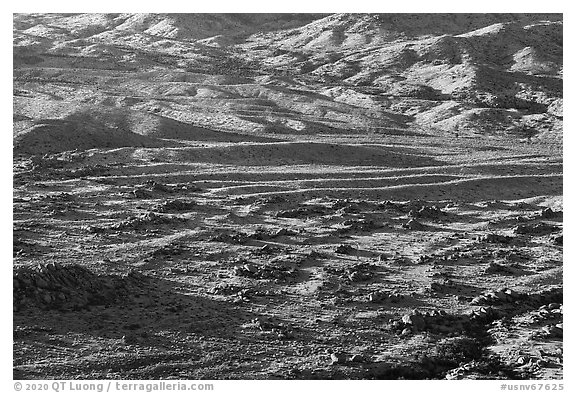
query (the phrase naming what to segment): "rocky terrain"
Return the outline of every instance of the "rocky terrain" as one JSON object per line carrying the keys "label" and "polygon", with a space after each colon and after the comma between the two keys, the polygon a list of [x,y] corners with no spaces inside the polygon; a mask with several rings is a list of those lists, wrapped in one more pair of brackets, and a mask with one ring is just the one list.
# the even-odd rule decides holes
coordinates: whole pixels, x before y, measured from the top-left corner
{"label": "rocky terrain", "polygon": [[562,79],[563,75],[562,14],[520,14],[15,14],[13,18],[13,261],[14,379],[561,379],[563,359]]}

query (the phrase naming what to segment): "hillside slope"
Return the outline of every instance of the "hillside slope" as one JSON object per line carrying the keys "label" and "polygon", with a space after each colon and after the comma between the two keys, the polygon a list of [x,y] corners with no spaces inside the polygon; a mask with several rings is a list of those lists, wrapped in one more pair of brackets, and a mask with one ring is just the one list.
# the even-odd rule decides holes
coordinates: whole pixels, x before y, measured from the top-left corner
{"label": "hillside slope", "polygon": [[31,119],[42,121],[63,115],[67,106],[91,104],[92,110],[105,113],[110,106],[172,119],[186,126],[246,134],[338,134],[343,132],[405,134],[412,132],[427,132],[438,135],[481,137],[496,135],[561,143],[563,54],[562,16],[552,14],[389,14],[337,14],[333,15],[293,14],[225,14],[209,15],[187,14],[154,14],[16,15],[14,19],[14,66],[15,96],[45,102],[46,106],[63,110],[45,118],[41,108],[37,114],[15,102],[15,129],[29,128]]}

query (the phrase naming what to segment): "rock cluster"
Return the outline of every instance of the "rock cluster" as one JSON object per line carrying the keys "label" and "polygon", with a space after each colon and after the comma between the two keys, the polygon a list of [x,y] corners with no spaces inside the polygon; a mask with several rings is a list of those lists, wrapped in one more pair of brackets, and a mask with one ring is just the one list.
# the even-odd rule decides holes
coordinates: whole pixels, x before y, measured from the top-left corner
{"label": "rock cluster", "polygon": [[340,254],[348,255],[351,254],[357,250],[352,246],[347,244],[341,244],[335,248],[335,253]]}
{"label": "rock cluster", "polygon": [[120,230],[131,229],[133,230],[140,229],[147,226],[152,225],[170,224],[172,223],[185,221],[185,219],[180,217],[169,216],[158,214],[153,212],[149,212],[135,217],[131,217],[118,223],[112,224],[108,229],[115,230]]}
{"label": "rock cluster", "polygon": [[291,324],[278,321],[273,318],[267,317],[259,317],[261,318],[256,318],[252,321],[258,329],[262,331],[271,333],[276,334],[277,338],[282,340],[287,339],[293,338],[294,328]]}
{"label": "rock cluster", "polygon": [[507,244],[511,243],[514,239],[514,237],[493,233],[489,233],[489,234],[484,235],[477,238],[477,240],[481,242],[492,243],[498,243]]}
{"label": "rock cluster", "polygon": [[238,285],[226,283],[221,283],[211,288],[210,292],[217,295],[226,295],[224,296],[238,294],[242,291],[245,289],[244,288]]}
{"label": "rock cluster", "polygon": [[554,319],[563,319],[563,305],[558,303],[550,303],[540,307],[537,312],[535,317],[538,321],[542,321]]}
{"label": "rock cluster", "polygon": [[175,199],[167,201],[161,203],[154,208],[154,211],[161,213],[176,211],[188,211],[193,209],[198,204],[194,201],[190,200]]}
{"label": "rock cluster", "polygon": [[527,296],[525,294],[521,294],[511,289],[504,288],[496,291],[491,291],[474,298],[471,302],[471,304],[476,305],[499,304],[513,302],[524,298]]}
{"label": "rock cluster", "polygon": [[435,206],[423,206],[419,209],[412,209],[408,212],[409,217],[424,219],[440,219],[446,217],[447,213],[443,211],[439,208]]}
{"label": "rock cluster", "polygon": [[360,354],[353,354],[353,355],[343,352],[334,352],[330,354],[331,365],[339,364],[358,363],[365,363],[369,361],[366,358]]}
{"label": "rock cluster", "polygon": [[394,202],[387,200],[384,201],[379,203],[378,206],[380,209],[387,210],[400,210],[400,206]]}
{"label": "rock cluster", "polygon": [[396,303],[406,298],[406,296],[402,294],[397,292],[381,291],[376,291],[368,295],[368,301],[372,303],[381,303],[385,302]]}
{"label": "rock cluster", "polygon": [[363,208],[369,208],[373,206],[370,203],[365,201],[352,200],[348,199],[336,199],[329,204],[329,208],[332,210],[336,210],[336,214],[340,215],[351,214],[360,214]]}
{"label": "rock cluster", "polygon": [[362,232],[369,232],[382,227],[382,225],[372,220],[368,219],[350,219],[342,222],[343,226],[338,229],[338,233],[342,233],[341,234],[353,231]]}
{"label": "rock cluster", "polygon": [[210,241],[227,243],[232,244],[243,244],[249,241],[249,236],[244,233],[232,232],[234,233],[221,233],[210,238]]}
{"label": "rock cluster", "polygon": [[69,193],[63,192],[60,193],[40,195],[37,199],[40,201],[51,202],[55,203],[56,202],[71,202],[75,200],[75,196]]}
{"label": "rock cluster", "polygon": [[413,230],[421,231],[426,229],[426,226],[414,219],[410,219],[410,220],[402,225],[403,228]]}
{"label": "rock cluster", "polygon": [[[256,202],[256,204],[265,205],[274,204],[278,204],[287,202],[286,198],[280,195],[272,195],[270,196],[264,197],[260,197]],[[235,198],[238,199],[240,198]]]}
{"label": "rock cluster", "polygon": [[500,249],[492,252],[492,256],[495,258],[503,258],[505,261],[513,263],[520,262],[525,262],[530,260],[530,256],[521,251],[517,250],[510,250]]}
{"label": "rock cluster", "polygon": [[561,339],[563,338],[563,323],[557,323],[559,324],[552,325],[548,325],[544,327],[543,327],[539,333],[540,336],[544,338]]}
{"label": "rock cluster", "polygon": [[159,192],[162,193],[172,193],[180,191],[184,191],[195,192],[201,191],[201,189],[193,185],[185,184],[166,185],[152,180],[148,180],[142,185],[136,186],[129,194],[132,198],[141,199],[145,199],[154,197],[154,194]]}
{"label": "rock cluster", "polygon": [[343,268],[339,268],[325,267],[326,271],[337,276],[342,279],[349,282],[360,282],[369,280],[373,278],[375,274],[375,270],[377,269],[377,265],[368,263],[361,263]]}
{"label": "rock cluster", "polygon": [[430,290],[433,292],[442,293],[448,293],[452,291],[457,289],[459,286],[457,283],[450,279],[445,278],[441,276],[440,275],[440,280],[431,282],[430,286]]}
{"label": "rock cluster", "polygon": [[472,330],[476,326],[488,323],[502,316],[501,312],[490,307],[482,307],[467,314],[449,314],[442,310],[434,310],[430,312],[422,312],[415,310],[403,316],[401,320],[393,323],[393,327],[399,331],[404,336],[414,333],[426,331],[441,334],[460,333]]}
{"label": "rock cluster", "polygon": [[514,233],[518,234],[527,235],[545,235],[556,232],[560,231],[560,228],[558,226],[552,225],[545,223],[540,223],[536,224],[526,224],[517,226],[514,230]]}
{"label": "rock cluster", "polygon": [[275,263],[271,263],[263,265],[259,265],[251,263],[246,263],[242,265],[234,267],[234,275],[256,279],[270,279],[283,280],[294,277],[298,274],[296,269]]}
{"label": "rock cluster", "polygon": [[474,361],[463,363],[457,367],[447,372],[445,376],[445,380],[460,380],[467,379],[465,380],[478,379],[486,379],[489,375],[493,379],[502,378],[502,374],[509,372],[498,362],[494,362],[482,360],[474,360]]}
{"label": "rock cluster", "polygon": [[555,211],[550,208],[544,208],[539,214],[540,217],[544,219],[554,219],[559,217],[562,216],[562,211]]}
{"label": "rock cluster", "polygon": [[146,278],[142,275],[137,273],[131,273],[125,276],[106,276],[98,275],[79,265],[62,265],[54,263],[49,263],[35,267],[23,266],[14,269],[13,278],[13,300],[14,310],[18,311],[28,307],[38,307],[44,309],[58,309],[67,310],[80,309],[95,305],[102,305],[116,302],[130,293],[139,290]]}
{"label": "rock cluster", "polygon": [[279,229],[270,231],[263,229],[259,229],[252,233],[247,236],[250,238],[256,240],[264,240],[262,241],[271,240],[283,236],[292,236],[297,235],[297,232],[284,228]]}
{"label": "rock cluster", "polygon": [[554,237],[552,241],[553,241],[554,244],[559,246],[563,246],[563,235],[559,235],[559,236]]}
{"label": "rock cluster", "polygon": [[487,292],[475,298],[471,302],[472,305],[492,305],[515,304],[520,304],[526,306],[539,307],[548,304],[554,305],[563,303],[563,293],[562,288],[555,288],[540,292],[541,293],[519,293],[511,289],[505,288],[499,290]]}
{"label": "rock cluster", "polygon": [[512,275],[517,274],[522,272],[522,271],[519,265],[515,263],[511,264],[504,264],[496,262],[491,262],[485,270],[485,274],[489,274]]}
{"label": "rock cluster", "polygon": [[327,213],[327,208],[323,206],[315,205],[311,205],[309,206],[302,206],[295,209],[283,210],[276,213],[276,217],[281,218],[295,218],[306,217],[316,215],[322,215]]}

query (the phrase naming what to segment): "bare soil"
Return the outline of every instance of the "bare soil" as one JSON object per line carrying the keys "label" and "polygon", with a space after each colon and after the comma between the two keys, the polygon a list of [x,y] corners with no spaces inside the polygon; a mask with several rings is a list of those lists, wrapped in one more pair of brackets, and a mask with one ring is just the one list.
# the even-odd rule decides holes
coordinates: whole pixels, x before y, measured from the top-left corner
{"label": "bare soil", "polygon": [[[561,55],[542,45],[544,35],[557,45],[561,20],[533,25],[531,17],[486,16],[487,20],[451,18],[398,35],[411,19],[369,41],[376,26],[353,16],[266,17],[264,21],[218,16],[218,23],[235,28],[233,37],[193,29],[186,18],[143,15],[15,16],[13,233],[14,379],[561,379],[563,375],[563,180],[561,119]],[[485,75],[474,64],[481,63],[498,36],[508,58]],[[498,80],[515,91],[487,98],[483,83]],[[531,39],[544,55],[509,59]],[[439,59],[461,73],[459,90],[445,80],[451,74],[434,61]],[[372,71],[383,66],[397,78],[391,85]],[[416,53],[398,55],[399,40],[416,45]],[[483,97],[488,103],[460,98],[463,89]],[[522,98],[532,91],[534,107],[524,108]],[[419,88],[398,82],[408,77],[420,82]],[[503,25],[476,31],[502,19]],[[357,47],[377,44],[378,52]],[[460,65],[462,52],[473,56]],[[477,79],[465,79],[472,69]],[[327,39],[322,25],[333,33]]]}
{"label": "bare soil", "polygon": [[[248,153],[252,148],[268,152],[267,165],[246,165],[243,158],[224,164],[211,157],[229,148],[218,144],[195,148],[207,162],[165,161],[162,149],[99,150],[19,162],[14,181],[14,378],[170,378],[470,378],[561,378],[562,367],[562,298],[562,196],[561,156],[543,153],[541,146],[459,140],[444,146],[439,156],[433,137],[404,141],[419,148],[402,147],[402,139],[371,141],[302,143],[300,151],[330,148],[354,151],[368,147],[375,152],[375,162],[362,166],[306,163],[278,165],[284,155],[277,145],[241,144]],[[378,165],[378,154],[397,150],[409,161],[427,166],[397,167]],[[332,362],[331,353],[347,355],[343,361]],[[415,312],[418,322],[405,318]],[[507,165],[507,155],[513,156],[513,165]]]}

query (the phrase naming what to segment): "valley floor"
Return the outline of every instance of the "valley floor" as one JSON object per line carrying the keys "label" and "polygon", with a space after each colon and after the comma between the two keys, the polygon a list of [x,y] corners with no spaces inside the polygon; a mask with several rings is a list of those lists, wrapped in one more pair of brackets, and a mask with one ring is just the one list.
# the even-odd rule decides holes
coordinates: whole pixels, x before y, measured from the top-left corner
{"label": "valley floor", "polygon": [[558,146],[498,138],[448,138],[429,134],[418,136],[387,135],[294,136],[285,135],[281,141],[228,143],[190,142],[178,147],[96,149],[14,159],[14,379],[163,379],[468,379],[562,379],[562,151]]}

